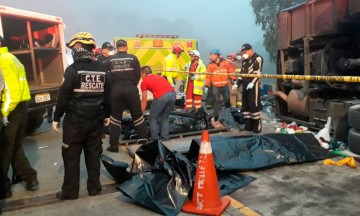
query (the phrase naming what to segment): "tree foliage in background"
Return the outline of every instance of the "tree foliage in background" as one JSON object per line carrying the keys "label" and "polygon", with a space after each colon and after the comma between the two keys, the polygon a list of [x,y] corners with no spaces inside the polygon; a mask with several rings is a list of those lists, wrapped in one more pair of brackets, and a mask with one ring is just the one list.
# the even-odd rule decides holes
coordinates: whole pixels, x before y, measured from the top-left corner
{"label": "tree foliage in background", "polygon": [[252,5],[253,11],[255,15],[255,20],[256,24],[261,26],[261,27],[264,32],[264,39],[263,44],[266,50],[269,54],[270,61],[275,62],[277,57],[277,14],[282,10],[303,2],[306,0],[251,0],[250,4]]}

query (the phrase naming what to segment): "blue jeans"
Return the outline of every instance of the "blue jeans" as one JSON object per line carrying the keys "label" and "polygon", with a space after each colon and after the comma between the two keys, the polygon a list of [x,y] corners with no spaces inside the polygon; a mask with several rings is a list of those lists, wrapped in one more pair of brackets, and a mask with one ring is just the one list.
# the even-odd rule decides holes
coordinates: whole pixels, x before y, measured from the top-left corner
{"label": "blue jeans", "polygon": [[226,108],[230,107],[230,97],[229,88],[226,84],[226,86],[220,87],[213,87],[213,93],[215,97],[214,106],[214,116],[216,120],[218,119],[220,112],[222,104],[220,100],[220,93],[223,97],[223,98],[225,105]]}
{"label": "blue jeans", "polygon": [[150,114],[149,119],[150,129],[151,139],[154,140],[159,139],[159,127],[160,129],[160,139],[166,140],[169,139],[169,115],[170,113],[173,109],[176,99],[176,93],[174,92],[168,92],[159,98],[154,100],[150,108]]}

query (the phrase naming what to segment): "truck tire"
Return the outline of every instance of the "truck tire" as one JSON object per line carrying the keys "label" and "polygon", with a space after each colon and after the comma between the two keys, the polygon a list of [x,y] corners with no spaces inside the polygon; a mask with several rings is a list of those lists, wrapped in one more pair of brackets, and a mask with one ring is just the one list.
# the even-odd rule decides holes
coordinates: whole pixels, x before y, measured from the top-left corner
{"label": "truck tire", "polygon": [[350,127],[357,129],[359,132],[360,130],[360,104],[356,105],[354,105],[349,108],[348,115],[348,119]]}
{"label": "truck tire", "polygon": [[43,122],[43,116],[45,112],[46,111],[42,109],[40,110],[33,111],[28,113],[28,118],[27,122],[26,133],[29,134],[33,132],[41,126]]}
{"label": "truck tire", "polygon": [[353,153],[360,154],[360,132],[357,130],[353,128],[352,127],[349,131],[348,136],[348,142],[349,148]]}
{"label": "truck tire", "polygon": [[352,18],[359,18],[360,16],[360,1],[358,0],[350,0],[349,3],[349,13]]}
{"label": "truck tire", "polygon": [[338,123],[335,126],[334,136],[335,140],[340,141],[346,142],[347,144],[348,134],[348,133],[351,127],[349,126],[348,115],[347,113],[346,115],[345,115],[339,119]]}

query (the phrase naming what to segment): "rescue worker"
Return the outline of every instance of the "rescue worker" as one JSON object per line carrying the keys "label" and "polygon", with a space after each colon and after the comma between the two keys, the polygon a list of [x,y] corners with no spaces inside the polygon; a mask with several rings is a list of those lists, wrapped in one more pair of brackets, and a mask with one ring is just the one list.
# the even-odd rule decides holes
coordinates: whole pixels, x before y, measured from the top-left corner
{"label": "rescue worker", "polygon": [[[5,87],[1,96],[2,106],[1,104],[2,123],[3,127],[0,132],[1,149],[0,154],[2,162],[2,176],[3,187],[1,192],[0,190],[0,199],[12,197],[11,184],[24,181],[26,182],[25,189],[33,191],[39,189],[39,183],[37,179],[37,172],[31,167],[22,147],[22,140],[27,122],[27,102],[31,99],[29,87],[27,82],[25,69],[23,65],[15,56],[8,52],[5,39],[0,36],[0,66],[5,84]],[[13,182],[11,183],[8,174],[10,163],[13,171]]]}
{"label": "rescue worker", "polygon": [[[243,91],[242,100],[242,112],[244,117],[245,125],[245,130],[254,132],[255,133],[260,133],[262,129],[260,110],[260,93],[259,78],[242,78]],[[243,59],[242,64],[242,73],[249,74],[261,74],[263,65],[263,59],[261,56],[254,52],[251,45],[246,42],[242,47],[240,53]]]}
{"label": "rescue worker", "polygon": [[219,116],[222,103],[221,104],[220,95],[222,95],[226,108],[230,108],[229,95],[229,90],[228,85],[229,79],[234,82],[236,79],[234,75],[233,77],[234,69],[229,63],[229,62],[224,59],[220,58],[220,51],[217,49],[215,49],[210,52],[210,62],[207,68],[206,83],[206,88],[212,86],[213,93],[215,97],[214,108],[214,117],[211,118],[212,125],[216,128],[221,127],[221,125],[218,121]]}
{"label": "rescue worker", "polygon": [[[237,86],[233,86],[236,84],[236,79],[233,83],[230,79],[228,85],[229,86],[230,96],[230,107],[236,107],[236,103],[237,99],[238,90]],[[236,67],[235,63],[236,59],[236,55],[233,53],[229,53],[231,54],[227,55],[227,61],[228,61],[230,65],[233,69],[235,72]]]}
{"label": "rescue worker", "polygon": [[72,51],[72,55],[74,63],[67,67],[64,74],[64,80],[59,92],[52,126],[54,131],[59,132],[58,125],[62,116],[66,113],[63,123],[63,143],[61,147],[64,166],[64,179],[61,191],[57,192],[56,197],[62,200],[69,199],[77,199],[79,195],[80,165],[80,157],[83,150],[88,175],[87,184],[87,191],[90,196],[94,196],[100,193],[102,189],[100,178],[100,155],[102,152],[102,138],[104,125],[108,125],[110,121],[109,117],[111,108],[110,99],[111,85],[108,73],[100,63],[92,59],[92,50],[96,45],[92,35],[87,32],[78,32],[71,38],[70,42],[66,44]]}
{"label": "rescue worker", "polygon": [[97,56],[96,60],[102,64],[105,65],[105,61],[112,55],[114,54],[114,48],[111,44],[110,42],[105,42],[102,44],[101,51],[101,55]]}
{"label": "rescue worker", "polygon": [[184,81],[184,77],[183,74],[177,71],[181,71],[181,67],[179,62],[179,58],[181,57],[182,52],[184,52],[184,48],[181,45],[177,44],[173,46],[172,51],[169,55],[165,57],[163,65],[163,74],[162,74],[175,89],[176,93],[180,93],[180,88]]}
{"label": "rescue worker", "polygon": [[128,50],[127,41],[121,39],[116,42],[117,53],[109,58],[106,64],[106,69],[110,72],[112,84],[112,111],[110,119],[111,120],[110,127],[110,145],[106,150],[113,152],[118,152],[118,145],[121,129],[121,123],[124,109],[128,108],[132,117],[135,128],[139,136],[138,143],[145,144],[147,143],[148,139],[147,129],[141,107],[139,91],[137,87],[141,76],[140,73],[140,64],[138,58],[134,55],[126,53]]}
{"label": "rescue worker", "polygon": [[[106,61],[110,56],[114,54],[114,48],[110,42],[105,42],[102,44],[101,51],[101,55],[97,56],[96,60],[101,63],[101,64],[105,66],[106,62]],[[105,137],[105,134],[110,134],[110,131],[109,126],[106,126],[104,129],[104,133],[103,137]]]}
{"label": "rescue worker", "polygon": [[[152,74],[152,70],[149,66],[145,66],[141,68],[141,76],[143,80],[141,84],[142,97],[141,102],[141,107],[143,112],[145,111],[147,104],[147,91],[150,91],[153,95],[154,99],[151,104],[150,111],[149,119],[151,139],[154,140],[158,139],[163,140],[169,140],[169,113],[173,110],[176,99],[176,94],[174,88],[170,84],[164,77],[157,75]],[[160,138],[159,135],[159,130],[160,132]]]}
{"label": "rescue worker", "polygon": [[189,63],[186,64],[189,66],[186,71],[190,72],[186,75],[185,81],[186,80],[185,88],[186,98],[185,109],[189,109],[193,108],[193,103],[195,108],[195,109],[199,109],[201,106],[201,101],[203,93],[204,83],[206,76],[206,67],[203,62],[200,58],[200,53],[198,50],[194,50],[189,52],[191,59]]}
{"label": "rescue worker", "polygon": [[[232,85],[232,89],[237,89],[236,105],[239,107],[242,107],[242,95],[243,93],[242,78],[238,76],[237,77],[236,84],[235,82],[233,86]],[[235,73],[241,73],[242,69],[242,58],[238,51],[238,53],[236,55],[236,60],[234,61],[235,67]]]}

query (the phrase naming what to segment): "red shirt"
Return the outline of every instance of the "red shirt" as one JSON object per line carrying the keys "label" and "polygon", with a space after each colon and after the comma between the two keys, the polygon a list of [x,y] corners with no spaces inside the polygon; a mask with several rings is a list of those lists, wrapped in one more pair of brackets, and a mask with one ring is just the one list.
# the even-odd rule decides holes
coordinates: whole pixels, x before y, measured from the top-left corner
{"label": "red shirt", "polygon": [[166,93],[171,91],[175,91],[174,89],[167,80],[163,77],[159,75],[149,74],[143,80],[141,84],[141,90],[142,92],[146,91],[150,91],[153,95],[156,100]]}

